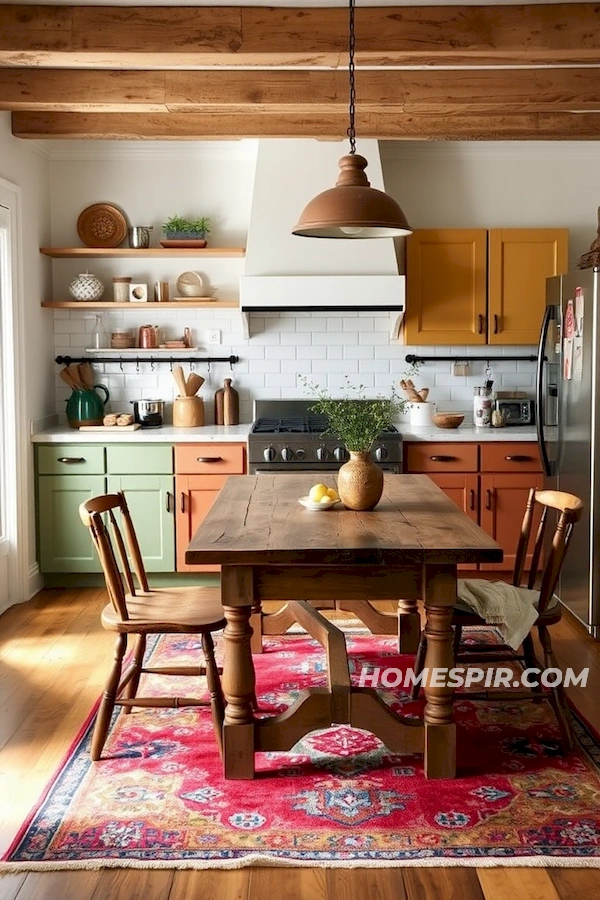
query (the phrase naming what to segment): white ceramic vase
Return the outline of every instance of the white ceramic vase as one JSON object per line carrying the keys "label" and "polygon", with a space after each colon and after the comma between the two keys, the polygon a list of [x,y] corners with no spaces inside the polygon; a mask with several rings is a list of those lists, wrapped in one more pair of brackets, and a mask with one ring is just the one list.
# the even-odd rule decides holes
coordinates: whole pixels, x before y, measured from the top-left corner
{"label": "white ceramic vase", "polygon": [[69,284],[69,292],[74,299],[80,301],[96,301],[100,299],[104,292],[104,286],[98,277],[91,273],[81,273]]}

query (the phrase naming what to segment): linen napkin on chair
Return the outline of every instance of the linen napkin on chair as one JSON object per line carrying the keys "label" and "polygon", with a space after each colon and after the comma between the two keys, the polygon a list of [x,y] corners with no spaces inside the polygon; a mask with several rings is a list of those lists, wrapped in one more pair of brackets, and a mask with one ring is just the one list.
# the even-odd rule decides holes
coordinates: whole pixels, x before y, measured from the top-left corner
{"label": "linen napkin on chair", "polygon": [[516,651],[524,640],[538,616],[537,604],[539,599],[539,591],[514,586],[504,582],[491,582],[480,579],[459,579],[457,585],[457,602],[456,607],[476,614],[488,624],[497,625],[506,644]]}

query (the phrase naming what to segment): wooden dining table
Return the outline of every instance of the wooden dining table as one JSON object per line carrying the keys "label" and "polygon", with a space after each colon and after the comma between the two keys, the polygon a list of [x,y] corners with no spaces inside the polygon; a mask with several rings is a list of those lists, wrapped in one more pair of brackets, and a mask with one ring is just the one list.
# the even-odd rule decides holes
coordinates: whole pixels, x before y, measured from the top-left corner
{"label": "wooden dining table", "polygon": [[[226,779],[253,779],[255,772],[255,752],[289,751],[307,732],[343,723],[374,733],[393,753],[424,754],[425,775],[430,778],[454,778],[456,771],[456,744],[452,687],[426,684],[423,720],[395,713],[383,701],[375,688],[351,684],[343,633],[310,606],[324,600],[374,601],[395,598],[424,603],[427,641],[426,669],[453,667],[452,609],[456,598],[457,565],[500,562],[503,550],[425,475],[385,475],[383,496],[373,511],[352,511],[339,504],[328,510],[312,511],[297,503],[314,484],[314,474],[291,474],[230,476],[191,541],[185,555],[187,564],[220,564],[225,619],[222,684],[226,702],[223,724],[223,764]],[[328,686],[304,690],[288,710],[272,717],[255,717],[256,680],[251,647],[252,618],[260,615],[262,601],[292,601],[297,609],[297,619],[325,648],[328,661]],[[323,476],[323,483],[336,486],[334,473]]]}

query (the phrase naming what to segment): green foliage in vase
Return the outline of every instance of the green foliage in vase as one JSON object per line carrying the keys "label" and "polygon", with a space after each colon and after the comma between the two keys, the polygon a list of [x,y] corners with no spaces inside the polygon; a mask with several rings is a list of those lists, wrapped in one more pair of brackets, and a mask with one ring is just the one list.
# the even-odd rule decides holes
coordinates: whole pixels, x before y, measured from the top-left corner
{"label": "green foliage in vase", "polygon": [[367,452],[380,433],[388,428],[399,415],[405,411],[407,403],[398,397],[393,387],[389,396],[380,395],[374,398],[367,398],[366,389],[362,384],[357,387],[352,386],[347,377],[344,391],[345,395],[340,398],[331,397],[325,389],[319,388],[312,384],[302,375],[299,379],[316,397],[315,403],[309,408],[313,412],[327,417],[329,424],[328,433],[333,433],[343,442],[349,451],[358,452]]}
{"label": "green foliage in vase", "polygon": [[173,216],[163,223],[162,227],[164,234],[184,234],[201,239],[210,232],[210,219],[207,217],[199,217],[195,219],[188,219],[178,216]]}

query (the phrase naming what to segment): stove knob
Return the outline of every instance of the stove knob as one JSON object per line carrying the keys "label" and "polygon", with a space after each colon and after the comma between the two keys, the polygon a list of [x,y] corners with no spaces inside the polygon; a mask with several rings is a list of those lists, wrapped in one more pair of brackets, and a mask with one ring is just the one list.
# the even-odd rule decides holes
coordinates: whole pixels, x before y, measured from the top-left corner
{"label": "stove knob", "polygon": [[322,461],[327,461],[329,454],[325,447],[322,446],[317,448],[316,453],[317,460]]}
{"label": "stove knob", "polygon": [[286,446],[282,448],[281,452],[281,456],[284,461],[291,461],[294,456],[292,449]]}
{"label": "stove knob", "polygon": [[295,455],[297,460],[302,460],[305,458],[306,454],[304,449],[299,447],[296,451]]}
{"label": "stove knob", "polygon": [[343,462],[348,458],[348,452],[344,446],[338,446],[334,448],[333,453],[336,461]]}
{"label": "stove knob", "polygon": [[275,449],[271,445],[265,449],[263,453],[264,461],[269,462],[275,460],[277,454]]}
{"label": "stove knob", "polygon": [[375,449],[374,455],[377,462],[384,462],[388,457],[388,449],[384,446],[380,446]]}

